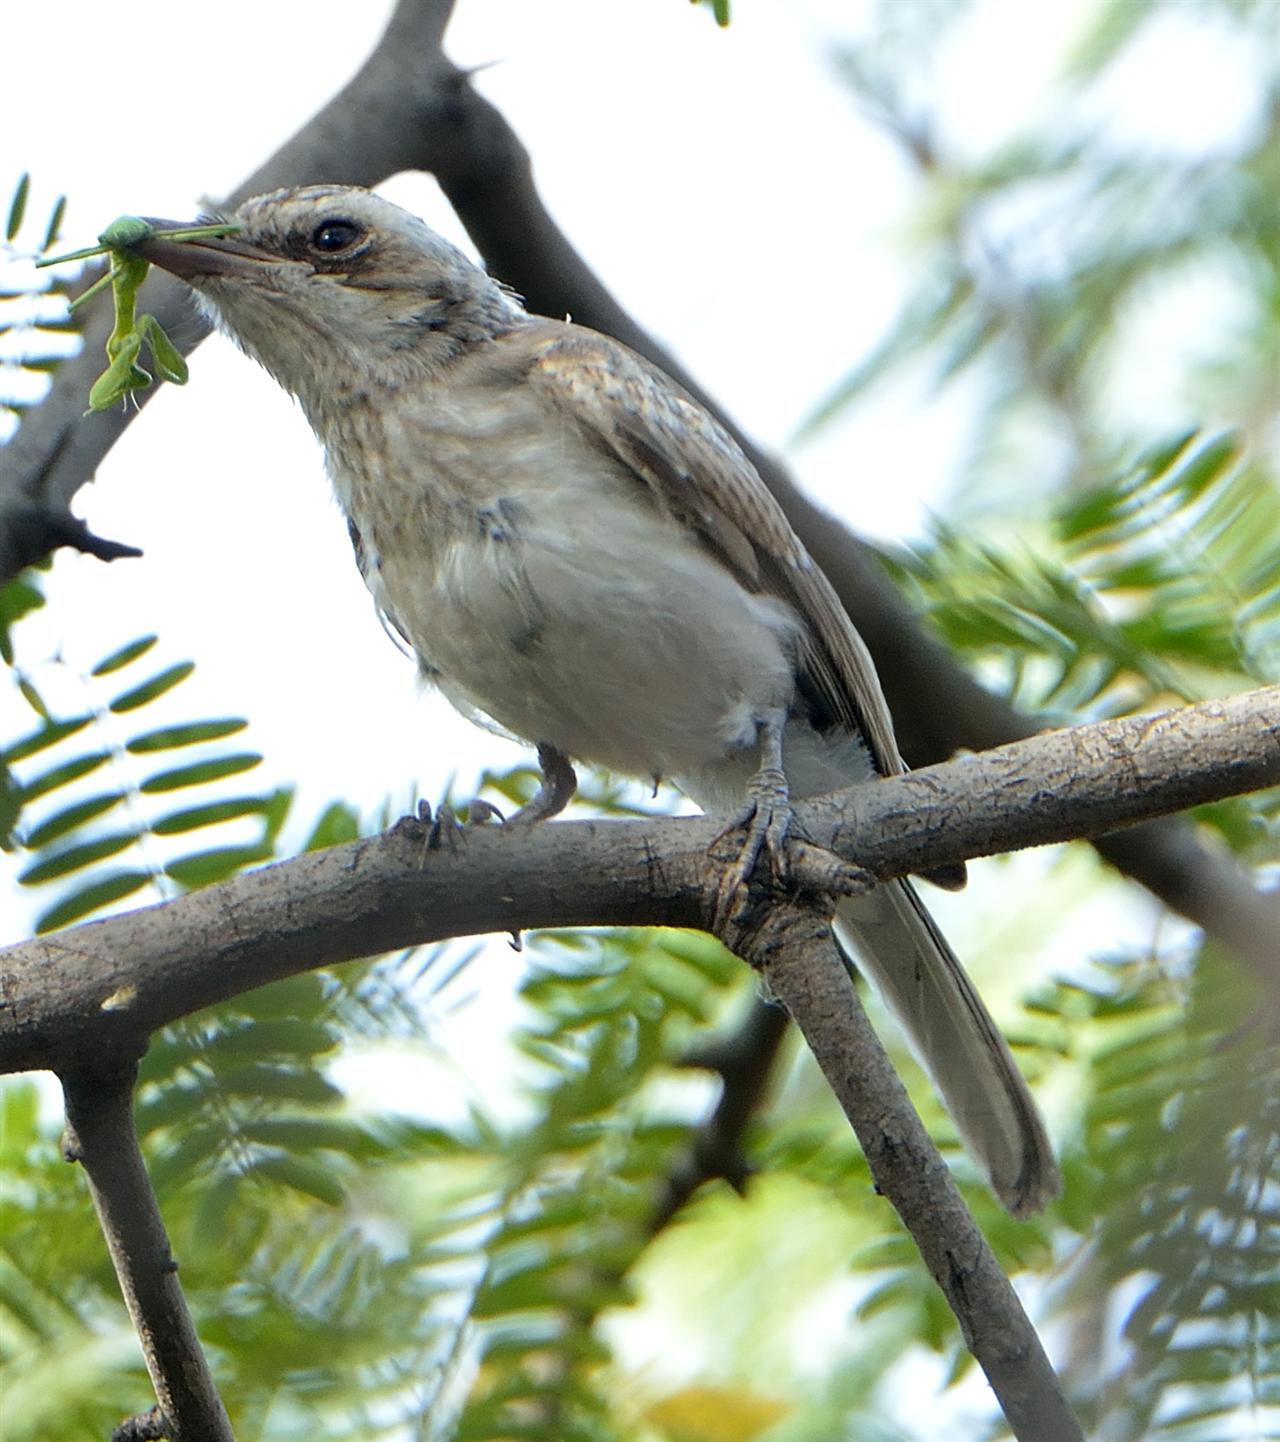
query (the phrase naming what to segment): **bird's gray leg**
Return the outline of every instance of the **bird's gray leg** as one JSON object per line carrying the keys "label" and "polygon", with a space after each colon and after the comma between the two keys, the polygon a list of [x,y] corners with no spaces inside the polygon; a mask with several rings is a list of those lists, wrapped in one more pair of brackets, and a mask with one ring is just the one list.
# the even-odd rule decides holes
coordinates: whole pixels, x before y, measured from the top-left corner
{"label": "bird's gray leg", "polygon": [[568,757],[556,747],[548,743],[538,743],[537,753],[541,777],[539,788],[533,798],[511,817],[509,824],[539,822],[559,814],[574,796],[577,788],[576,776]]}
{"label": "bird's gray leg", "polygon": [[778,708],[765,714],[759,729],[760,765],[748,784],[748,803],[714,839],[713,846],[726,836],[745,827],[746,833],[738,855],[728,869],[720,890],[723,901],[735,906],[745,895],[762,850],[767,850],[775,877],[782,880],[787,874],[786,840],[794,816],[783,764],[782,744],[787,717],[785,709]]}

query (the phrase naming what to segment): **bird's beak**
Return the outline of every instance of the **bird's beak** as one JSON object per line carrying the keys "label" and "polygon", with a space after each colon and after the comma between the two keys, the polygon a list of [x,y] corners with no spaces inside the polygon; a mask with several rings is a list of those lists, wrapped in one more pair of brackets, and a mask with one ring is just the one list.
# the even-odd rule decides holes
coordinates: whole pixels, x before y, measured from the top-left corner
{"label": "bird's beak", "polygon": [[210,237],[183,241],[165,240],[165,230],[176,231],[190,229],[193,224],[145,217],[146,222],[154,233],[128,247],[136,255],[185,281],[207,276],[251,277],[264,263],[279,264],[281,258],[232,236],[219,238]]}

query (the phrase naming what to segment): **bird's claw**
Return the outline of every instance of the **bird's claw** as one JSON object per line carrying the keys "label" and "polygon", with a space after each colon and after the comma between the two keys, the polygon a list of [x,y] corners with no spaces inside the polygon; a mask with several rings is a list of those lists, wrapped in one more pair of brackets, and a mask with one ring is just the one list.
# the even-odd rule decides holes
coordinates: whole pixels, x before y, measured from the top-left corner
{"label": "bird's claw", "polygon": [[[429,826],[425,849],[429,851],[440,850],[447,848],[451,851],[456,850],[458,844],[465,834],[463,826],[452,807],[446,803],[437,808],[435,815]],[[425,803],[420,803],[419,814],[421,818]]]}
{"label": "bird's claw", "polygon": [[525,825],[548,819],[559,814],[574,796],[577,788],[576,775],[568,758],[558,748],[542,742],[537,748],[540,776],[539,788],[533,797],[510,818],[508,825]]}
{"label": "bird's claw", "polygon": [[466,825],[468,829],[479,827],[496,821],[500,825],[506,825],[506,818],[500,809],[487,801],[480,798],[473,798],[468,807],[468,815]]}
{"label": "bird's claw", "polygon": [[755,776],[750,784],[748,802],[714,838],[710,850],[734,833],[745,831],[740,847],[726,869],[717,890],[716,913],[731,920],[738,920],[748,904],[751,884],[762,852],[767,853],[773,880],[784,883],[789,873],[787,844],[794,818],[785,776],[780,770],[765,768]]}
{"label": "bird's claw", "polygon": [[714,915],[718,925],[740,926],[749,910],[751,887],[762,853],[768,855],[770,875],[775,884],[790,883],[796,890],[835,897],[865,894],[877,881],[869,871],[796,834],[795,817],[783,772],[766,767],[752,780],[748,804],[714,837],[709,850],[736,833],[746,831],[736,854],[729,858],[716,892]]}
{"label": "bird's claw", "polygon": [[538,745],[540,785],[533,798],[509,818],[490,802],[475,797],[468,806],[465,826],[446,802],[433,812],[429,802],[420,800],[414,814],[402,818],[395,828],[422,838],[424,861],[426,852],[447,849],[453,852],[469,830],[494,822],[504,826],[533,823],[558,814],[572,798],[576,790],[576,775],[567,757],[555,747],[545,743]]}
{"label": "bird's claw", "polygon": [[[424,864],[428,852],[446,849],[455,851],[466,830],[451,806],[443,804],[434,810],[427,800],[419,800],[414,813],[401,818],[393,828],[395,832],[415,842],[420,848],[419,866]],[[478,802],[472,804],[472,817],[476,807],[488,808],[488,803]]]}

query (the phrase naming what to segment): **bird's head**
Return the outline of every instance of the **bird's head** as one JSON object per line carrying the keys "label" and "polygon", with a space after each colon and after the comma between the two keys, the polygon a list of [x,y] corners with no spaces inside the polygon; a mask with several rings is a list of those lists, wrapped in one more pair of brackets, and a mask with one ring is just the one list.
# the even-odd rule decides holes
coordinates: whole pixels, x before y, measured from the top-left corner
{"label": "bird's head", "polygon": [[382,386],[401,386],[435,372],[469,346],[480,343],[514,324],[524,312],[499,284],[416,217],[367,190],[349,187],[313,186],[267,193],[218,218],[239,227],[228,237],[176,242],[164,239],[173,222],[151,220],[152,234],[131,247],[137,255],[182,279],[194,289],[213,319],[310,410],[341,402],[343,396]]}

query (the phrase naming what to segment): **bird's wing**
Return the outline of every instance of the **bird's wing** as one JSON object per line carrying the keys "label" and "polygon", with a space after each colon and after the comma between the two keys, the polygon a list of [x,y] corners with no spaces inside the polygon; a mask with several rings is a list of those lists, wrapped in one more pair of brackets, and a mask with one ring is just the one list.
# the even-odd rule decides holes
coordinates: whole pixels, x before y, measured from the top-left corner
{"label": "bird's wing", "polygon": [[695,532],[749,590],[773,594],[787,601],[806,621],[801,683],[829,722],[862,732],[881,775],[896,775],[905,769],[897,748],[890,716],[871,657],[829,582],[810,557],[749,459],[725,429],[666,375],[618,343],[584,328],[540,321],[510,338],[529,352],[527,378],[547,402],[578,427],[587,441],[626,467],[647,488],[655,504]]}

